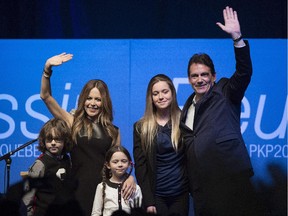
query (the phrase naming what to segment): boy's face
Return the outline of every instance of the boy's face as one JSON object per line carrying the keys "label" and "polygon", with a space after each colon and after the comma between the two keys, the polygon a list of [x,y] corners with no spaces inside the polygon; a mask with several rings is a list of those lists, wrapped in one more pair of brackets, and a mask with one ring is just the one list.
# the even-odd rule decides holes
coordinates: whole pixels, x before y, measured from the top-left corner
{"label": "boy's face", "polygon": [[52,138],[52,140],[48,139],[45,140],[45,146],[48,151],[52,154],[58,156],[56,155],[61,155],[62,151],[64,147],[64,143],[63,139],[56,137],[54,131],[52,131],[53,140]]}

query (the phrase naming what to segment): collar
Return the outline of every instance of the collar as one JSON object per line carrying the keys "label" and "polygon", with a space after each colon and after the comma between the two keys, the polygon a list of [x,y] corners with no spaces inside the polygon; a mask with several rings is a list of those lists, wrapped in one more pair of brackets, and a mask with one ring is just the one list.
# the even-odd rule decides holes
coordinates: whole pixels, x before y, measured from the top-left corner
{"label": "collar", "polygon": [[107,185],[113,188],[118,189],[116,188],[121,188],[122,187],[122,183],[115,183],[110,181],[110,179],[108,179],[105,181]]}
{"label": "collar", "polygon": [[196,104],[196,94],[195,94],[192,100],[192,103],[191,104],[195,106]]}
{"label": "collar", "polygon": [[62,155],[58,155],[56,156],[52,154],[48,151],[47,150],[43,153],[49,156],[50,157],[54,158],[56,160],[62,160],[64,156],[65,155],[60,154]]}

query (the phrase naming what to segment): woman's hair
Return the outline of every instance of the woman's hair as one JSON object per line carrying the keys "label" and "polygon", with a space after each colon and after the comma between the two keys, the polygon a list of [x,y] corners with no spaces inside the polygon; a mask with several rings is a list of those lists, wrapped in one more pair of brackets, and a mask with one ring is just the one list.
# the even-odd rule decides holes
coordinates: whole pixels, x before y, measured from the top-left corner
{"label": "woman's hair", "polygon": [[[133,164],[132,159],[129,152],[125,147],[121,146],[112,146],[106,153],[105,157],[105,161],[102,172],[102,183],[103,187],[102,194],[102,198],[103,200],[104,201],[106,195],[105,193],[106,185],[106,180],[111,178],[112,177],[111,170],[106,166],[109,164],[112,157],[114,153],[119,152],[120,152],[124,153],[127,157],[130,165],[130,169],[128,173],[128,175],[127,173],[123,182],[122,181],[121,189],[123,184],[130,175],[133,169]],[[104,202],[103,203],[102,210],[103,213],[104,206]]]}
{"label": "woman's hair", "polygon": [[204,53],[196,53],[198,54],[194,54],[190,59],[188,63],[188,70],[187,68],[188,78],[190,75],[190,66],[193,64],[202,64],[210,68],[212,76],[213,75],[217,74],[216,73],[213,61],[212,60],[209,55],[208,55]]}
{"label": "woman's hair", "polygon": [[[65,121],[57,118],[52,118],[52,119],[46,122],[40,131],[38,138],[39,144],[38,148],[41,152],[45,152],[46,148],[45,143],[46,145],[46,140],[51,140],[56,138],[60,140],[63,140],[64,144],[64,146],[61,154],[64,154],[72,150],[73,144],[71,133],[71,131],[69,127]],[[53,137],[53,133],[54,131],[54,135]]]}
{"label": "woman's hair", "polygon": [[98,116],[98,122],[105,128],[107,133],[112,139],[113,146],[116,142],[118,134],[118,130],[114,126],[112,123],[113,119],[112,107],[112,103],[107,85],[104,81],[95,79],[97,80],[91,80],[86,83],[81,92],[79,97],[77,110],[75,111],[74,118],[74,122],[72,128],[72,137],[74,142],[77,143],[76,136],[80,133],[81,129],[87,130],[89,140],[92,137],[93,125],[92,121],[87,118],[87,114],[85,110],[85,102],[89,96],[91,90],[96,87],[99,91],[101,95],[102,104],[101,111]]}
{"label": "woman's hair", "polygon": [[153,144],[154,137],[156,136],[158,130],[158,126],[156,118],[157,109],[153,102],[152,97],[152,89],[155,84],[161,81],[163,81],[167,83],[172,93],[172,101],[170,107],[170,117],[172,129],[171,138],[174,149],[177,150],[179,146],[180,131],[179,126],[180,120],[180,116],[181,112],[177,100],[176,95],[176,91],[172,81],[169,77],[163,74],[159,74],[153,77],[152,77],[148,85],[146,95],[146,105],[145,112],[143,118],[137,123],[136,128],[137,132],[140,133],[141,141],[141,145],[146,152],[150,151]]}

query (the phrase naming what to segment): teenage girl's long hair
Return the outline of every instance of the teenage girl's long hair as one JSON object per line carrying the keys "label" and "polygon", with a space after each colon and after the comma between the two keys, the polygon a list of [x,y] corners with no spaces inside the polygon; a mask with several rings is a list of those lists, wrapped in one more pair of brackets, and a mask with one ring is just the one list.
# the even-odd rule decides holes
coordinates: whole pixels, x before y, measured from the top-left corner
{"label": "teenage girl's long hair", "polygon": [[151,79],[148,85],[146,95],[146,106],[144,115],[137,124],[136,127],[137,132],[140,134],[142,147],[147,153],[152,149],[153,141],[157,133],[158,129],[158,125],[156,120],[156,116],[157,110],[153,102],[152,97],[152,89],[154,85],[158,82],[163,81],[167,83],[172,93],[172,101],[170,107],[170,117],[172,129],[171,138],[173,147],[177,152],[179,145],[179,141],[181,133],[179,127],[180,120],[180,116],[181,112],[177,100],[176,95],[176,91],[172,81],[169,77],[163,74],[158,74]]}
{"label": "teenage girl's long hair", "polygon": [[79,97],[77,110],[75,112],[74,116],[74,120],[72,128],[72,137],[74,142],[77,143],[77,136],[82,129],[86,130],[88,134],[88,140],[92,137],[93,126],[91,125],[93,124],[91,120],[87,118],[87,114],[85,111],[85,102],[88,97],[91,90],[95,87],[99,90],[102,100],[101,112],[99,114],[98,118],[98,122],[103,126],[107,133],[112,139],[112,145],[116,144],[118,134],[118,130],[114,127],[112,123],[113,121],[112,104],[108,88],[105,82],[101,80],[91,80],[86,83],[81,92]]}
{"label": "teenage girl's long hair", "polygon": [[123,184],[131,174],[134,166],[132,159],[129,152],[125,147],[121,146],[112,146],[106,153],[104,167],[103,165],[102,174],[102,187],[103,185],[102,194],[103,205],[102,208],[102,212],[103,214],[105,196],[106,196],[105,192],[106,186],[106,181],[112,177],[111,171],[107,166],[109,163],[114,153],[119,152],[120,152],[124,153],[127,157],[130,165],[130,169],[129,171],[126,175],[121,185],[121,189],[123,185]]}

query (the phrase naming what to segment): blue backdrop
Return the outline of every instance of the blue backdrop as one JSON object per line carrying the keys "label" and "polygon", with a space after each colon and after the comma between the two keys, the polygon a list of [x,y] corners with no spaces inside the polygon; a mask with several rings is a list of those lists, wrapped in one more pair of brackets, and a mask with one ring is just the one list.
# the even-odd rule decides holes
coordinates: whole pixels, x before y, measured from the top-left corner
{"label": "blue backdrop", "polygon": [[[63,108],[69,111],[77,105],[77,98],[83,86],[88,80],[96,78],[102,79],[108,84],[112,98],[115,117],[114,123],[121,129],[122,144],[128,148],[132,154],[132,125],[144,114],[146,87],[151,77],[158,73],[164,73],[171,77],[177,90],[179,106],[182,106],[192,91],[187,79],[187,64],[190,57],[196,52],[204,52],[209,54],[214,61],[218,81],[220,77],[231,75],[235,69],[235,64],[232,41],[227,39],[190,39],[120,40],[81,40],[0,40],[0,63],[1,67],[0,90],[0,156],[9,152],[29,141],[36,138],[40,129],[47,120],[52,117],[39,97],[41,76],[44,63],[48,57],[65,52],[74,54],[73,60],[59,67],[55,67],[51,78],[53,95]],[[241,128],[255,171],[254,182],[257,187],[268,188],[276,184],[275,173],[286,182],[287,174],[287,158],[288,154],[287,133],[287,39],[251,39],[250,44],[254,72],[251,83],[243,100],[241,118]],[[37,142],[17,152],[12,156],[11,173],[11,184],[21,179],[19,171],[26,171],[40,153],[36,150]],[[0,162],[0,194],[4,191],[5,160]]]}

